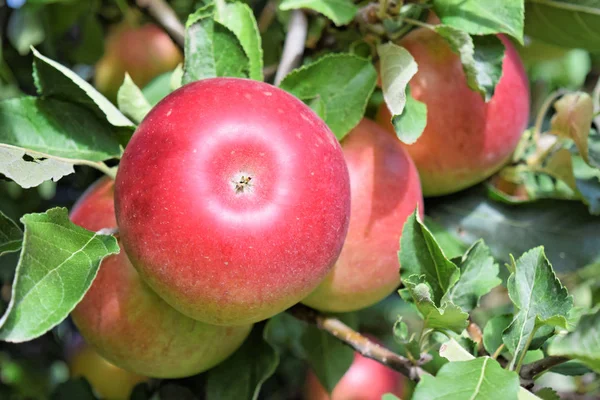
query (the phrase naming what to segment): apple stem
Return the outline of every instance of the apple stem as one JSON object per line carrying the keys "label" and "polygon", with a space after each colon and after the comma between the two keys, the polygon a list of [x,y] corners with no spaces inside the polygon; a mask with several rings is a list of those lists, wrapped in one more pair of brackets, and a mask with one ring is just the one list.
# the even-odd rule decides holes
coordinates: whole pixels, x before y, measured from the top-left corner
{"label": "apple stem", "polygon": [[[324,315],[313,309],[301,304],[297,304],[286,311],[298,319],[317,326],[318,328],[327,332],[348,345],[363,356],[379,362],[401,373],[408,378],[417,383],[422,376],[429,374],[418,365],[413,364],[409,359],[402,356],[370,340],[366,337],[355,331],[338,319]],[[429,357],[423,357],[422,358],[429,359]]]}

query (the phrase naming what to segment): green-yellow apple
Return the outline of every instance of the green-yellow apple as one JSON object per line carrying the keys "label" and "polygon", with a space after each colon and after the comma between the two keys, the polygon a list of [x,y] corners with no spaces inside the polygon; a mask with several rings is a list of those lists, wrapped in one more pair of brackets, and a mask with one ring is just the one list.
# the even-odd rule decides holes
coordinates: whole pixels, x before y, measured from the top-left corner
{"label": "green-yellow apple", "polygon": [[139,87],[143,87],[158,75],[172,70],[183,60],[182,53],[163,30],[154,24],[147,24],[140,27],[133,27],[124,23],[112,27],[105,40],[105,53],[96,65],[95,84],[99,91],[114,102],[119,88],[124,80],[125,72],[129,73],[132,79]]}
{"label": "green-yellow apple", "polygon": [[[239,347],[250,332],[251,326],[224,327],[205,324],[181,314],[166,303],[144,283],[129,261],[123,249],[120,254],[103,259],[93,284],[71,315],[82,335],[101,355],[117,366],[142,375],[163,378],[172,378],[190,376],[208,369],[224,360]],[[114,181],[104,178],[90,188],[75,205],[71,214],[72,222],[92,231],[116,227],[114,208]]]}
{"label": "green-yellow apple", "polygon": [[[447,194],[467,188],[489,177],[508,161],[528,123],[529,111],[529,87],[526,74],[515,48],[504,36],[498,36],[506,48],[502,69],[502,75],[489,102],[485,102],[481,95],[468,87],[459,56],[453,52],[443,38],[430,29],[420,28],[406,35],[399,43],[409,51],[418,64],[418,71],[409,84],[412,96],[427,105],[427,125],[422,135],[414,144],[405,146],[415,163],[420,175],[424,196],[435,196]],[[384,103],[380,108],[377,121],[394,133],[389,110]]]}
{"label": "green-yellow apple", "polygon": [[303,303],[323,311],[341,312],[352,311],[367,307],[379,301],[394,291],[400,283],[398,253],[400,238],[403,226],[408,216],[413,213],[418,204],[423,213],[423,200],[418,174],[414,164],[397,139],[371,120],[363,119],[342,141],[342,148],[349,171],[351,191],[351,213],[349,230],[342,252],[333,269],[321,284]]}
{"label": "green-yellow apple", "polygon": [[331,269],[341,250],[347,232],[350,210],[350,189],[348,172],[340,145],[326,125],[309,107],[287,92],[266,83],[238,78],[211,78],[189,83],[167,96],[146,115],[125,150],[116,179],[115,204],[121,239],[132,263],[152,288],[170,305],[194,319],[218,325],[246,324],[269,318],[298,302],[314,290]]}

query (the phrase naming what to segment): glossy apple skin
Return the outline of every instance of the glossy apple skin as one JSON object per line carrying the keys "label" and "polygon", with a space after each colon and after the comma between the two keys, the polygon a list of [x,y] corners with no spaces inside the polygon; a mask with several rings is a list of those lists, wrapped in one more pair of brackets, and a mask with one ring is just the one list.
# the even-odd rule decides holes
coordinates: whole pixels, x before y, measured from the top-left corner
{"label": "glossy apple skin", "polygon": [[404,398],[404,379],[401,374],[383,365],[378,362],[362,356],[356,352],[354,361],[350,368],[341,379],[335,387],[330,396],[320,383],[312,371],[309,371],[306,382],[305,391],[305,400],[381,400],[382,396],[387,393],[391,393],[401,398]]}
{"label": "glossy apple skin", "polygon": [[106,38],[104,56],[97,62],[95,76],[95,85],[101,93],[113,101],[116,100],[118,90],[124,80],[125,72],[128,72],[132,79],[139,87],[143,87],[158,75],[175,69],[177,65],[183,61],[182,53],[163,30],[154,24],[147,24],[137,28],[122,24],[112,28]]}
{"label": "glossy apple skin", "polygon": [[[117,366],[139,374],[162,378],[173,378],[190,376],[208,369],[224,360],[238,348],[250,332],[251,326],[223,327],[205,324],[185,316],[168,305],[144,283],[122,249],[120,254],[104,259],[91,287],[71,315],[82,335],[104,357]],[[70,217],[74,223],[93,231],[116,227],[114,208],[114,181],[104,178],[90,188],[75,205]]]}
{"label": "glossy apple skin", "polygon": [[400,283],[400,267],[398,259],[399,241],[405,221],[418,205],[422,216],[423,210],[423,200],[419,178],[415,165],[402,147],[400,142],[373,121],[364,118],[342,141],[342,148],[349,171],[351,191],[351,215],[348,233],[342,252],[333,269],[321,284],[303,303],[322,311],[339,312],[352,311],[367,307],[381,300],[394,291]]}
{"label": "glossy apple skin", "polygon": [[[456,192],[480,182],[493,174],[508,161],[528,123],[529,111],[529,86],[524,68],[514,47],[504,36],[498,36],[506,48],[501,78],[490,101],[486,104],[480,95],[468,87],[459,57],[451,51],[445,40],[436,33],[428,29],[416,29],[399,42],[412,54],[419,66],[418,71],[409,84],[413,97],[427,105],[427,125],[422,135],[413,145],[404,145],[418,168],[424,196],[437,196]],[[377,121],[393,133],[390,111],[382,104]]]}
{"label": "glossy apple skin", "polygon": [[77,349],[74,354],[69,360],[69,365],[70,375],[72,378],[83,377],[88,381],[94,390],[98,394],[104,399],[115,400],[121,400],[128,399],[133,388],[138,384],[149,380],[149,378],[120,368],[114,365],[105,359],[91,347],[87,345],[83,345]]}
{"label": "glossy apple skin", "polygon": [[[300,101],[286,92],[265,83],[238,78],[215,78],[194,82],[184,86],[163,99],[143,120],[125,151],[117,174],[115,203],[121,238],[133,264],[157,293],[171,305],[186,315],[204,322],[220,325],[246,324],[269,318],[301,300],[314,290],[331,269],[341,250],[347,230],[350,210],[350,191],[348,173],[340,145],[322,120]],[[238,191],[237,182],[251,177],[249,185]]]}

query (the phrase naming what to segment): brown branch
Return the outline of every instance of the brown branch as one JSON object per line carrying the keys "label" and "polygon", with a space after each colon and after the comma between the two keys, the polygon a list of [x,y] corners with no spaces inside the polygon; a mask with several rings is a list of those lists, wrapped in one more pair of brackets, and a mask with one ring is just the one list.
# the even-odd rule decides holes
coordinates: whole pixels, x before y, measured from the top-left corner
{"label": "brown branch", "polygon": [[184,48],[185,27],[181,22],[174,11],[165,0],[135,0],[136,5],[142,10],[152,17],[168,34],[177,45],[182,49]]}
{"label": "brown branch", "polygon": [[547,357],[529,364],[524,365],[521,369],[520,374],[521,378],[527,381],[533,380],[536,376],[545,371],[555,366],[563,363],[569,361],[567,357],[552,356]]}
{"label": "brown branch", "polygon": [[308,23],[307,18],[302,10],[293,10],[289,18],[288,29],[280,62],[274,80],[274,84],[277,85],[281,82],[286,75],[300,64],[304,50],[308,29]]}
{"label": "brown branch", "polygon": [[314,325],[332,335],[351,347],[365,357],[370,358],[383,364],[401,373],[413,381],[418,382],[423,375],[428,373],[418,366],[413,364],[410,360],[370,340],[352,329],[338,319],[321,314],[317,311],[301,304],[297,304],[286,311],[298,319]]}

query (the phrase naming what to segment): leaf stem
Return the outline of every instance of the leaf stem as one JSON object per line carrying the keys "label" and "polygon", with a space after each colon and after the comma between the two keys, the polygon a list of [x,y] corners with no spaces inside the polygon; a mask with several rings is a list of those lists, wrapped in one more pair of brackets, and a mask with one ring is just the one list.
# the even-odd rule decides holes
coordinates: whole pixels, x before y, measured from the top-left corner
{"label": "leaf stem", "polygon": [[[516,366],[514,369],[517,374],[521,373],[520,372],[521,367],[528,349],[532,341],[534,336],[537,331],[538,327],[535,327],[532,331],[527,340],[520,355]],[[514,362],[516,358],[516,353],[515,355],[511,361],[510,366],[510,370],[514,366]]]}
{"label": "leaf stem", "polygon": [[403,21],[413,25],[429,29],[434,29],[434,25],[415,19],[407,17],[401,17],[400,19]]}
{"label": "leaf stem", "polygon": [[77,160],[74,165],[84,165],[89,166],[98,170],[102,172],[114,180],[116,178],[117,168],[112,168],[108,167],[105,163],[101,162],[96,162],[84,160]]}
{"label": "leaf stem", "polygon": [[542,127],[545,115],[547,114],[550,108],[556,99],[564,94],[564,90],[559,90],[554,92],[549,95],[541,106],[536,117],[533,134],[534,134],[534,139],[536,143],[539,141]]}
{"label": "leaf stem", "polygon": [[492,356],[492,359],[496,360],[498,358],[505,346],[505,345],[503,342],[496,350]]}
{"label": "leaf stem", "polygon": [[370,358],[383,364],[401,373],[413,381],[418,382],[422,376],[428,373],[418,366],[413,364],[410,360],[372,341],[349,327],[338,319],[324,315],[313,309],[301,304],[297,304],[286,311],[298,319],[317,326],[318,328],[327,332],[351,347],[365,357]]}

